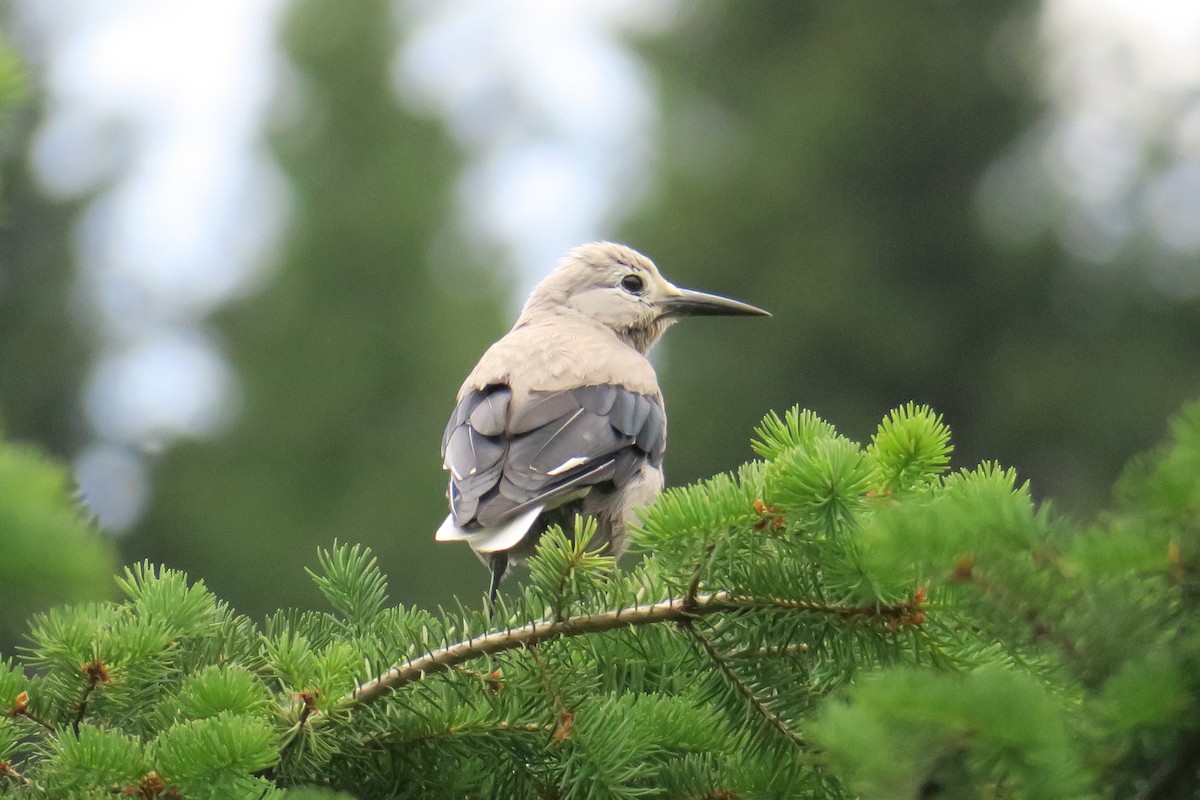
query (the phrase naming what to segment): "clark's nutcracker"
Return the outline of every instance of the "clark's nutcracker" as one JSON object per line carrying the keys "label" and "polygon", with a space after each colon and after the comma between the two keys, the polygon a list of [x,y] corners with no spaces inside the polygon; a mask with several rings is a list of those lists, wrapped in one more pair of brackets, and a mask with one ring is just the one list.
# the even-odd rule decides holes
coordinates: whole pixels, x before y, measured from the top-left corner
{"label": "clark's nutcracker", "polygon": [[602,241],[574,248],[532,292],[512,330],[488,349],[458,392],[458,404],[446,428],[442,445],[444,468],[450,472],[448,496],[451,512],[436,534],[437,541],[466,541],[490,568],[489,606],[510,561],[531,554],[542,532],[554,524],[568,525],[576,513],[594,517],[598,523],[594,544],[617,556],[624,550],[626,524],[638,507],[650,503],[663,486],[662,462],[666,445],[666,413],[654,369],[645,355],[666,329],[680,317],[696,315],[768,315],[763,310],[736,300],[677,287],[662,277],[649,259],[627,246]]}

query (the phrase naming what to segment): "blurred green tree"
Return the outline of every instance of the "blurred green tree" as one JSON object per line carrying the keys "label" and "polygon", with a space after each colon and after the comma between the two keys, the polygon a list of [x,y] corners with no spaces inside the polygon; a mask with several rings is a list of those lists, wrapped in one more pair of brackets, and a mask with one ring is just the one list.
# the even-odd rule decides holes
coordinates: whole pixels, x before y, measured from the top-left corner
{"label": "blurred green tree", "polygon": [[58,456],[69,456],[79,447],[86,430],[78,412],[80,391],[91,354],[85,339],[72,317],[71,300],[74,276],[69,230],[80,204],[59,202],[44,196],[32,180],[28,162],[28,143],[40,113],[39,96],[16,53],[6,42],[0,30],[0,258],[0,388],[0,420],[9,438],[36,442]]}
{"label": "blurred green tree", "polygon": [[[1128,455],[1157,439],[1168,411],[1200,389],[1192,364],[1200,342],[1200,315],[1194,307],[1154,305],[1128,284],[1080,285],[1049,237],[1021,249],[992,242],[978,222],[974,198],[984,170],[1041,110],[1013,63],[1033,39],[1028,2],[974,5],[808,4],[715,1],[684,7],[679,25],[643,47],[661,87],[660,169],[654,191],[622,236],[654,258],[674,280],[764,304],[776,313],[778,326],[697,325],[670,341],[660,367],[673,422],[668,481],[676,485],[732,466],[745,456],[744,439],[763,408],[802,402],[861,439],[883,410],[912,398],[944,408],[965,459],[999,458],[1069,505],[1091,505]],[[180,443],[155,464],[155,494],[149,515],[126,542],[126,554],[186,568],[249,613],[316,599],[298,567],[335,536],[371,544],[396,580],[398,600],[432,604],[473,589],[474,567],[465,548],[434,548],[430,535],[442,513],[437,441],[459,379],[506,322],[500,279],[448,243],[453,177],[461,160],[437,123],[404,110],[389,82],[398,32],[389,4],[376,0],[335,10],[310,1],[295,5],[282,36],[300,87],[278,124],[275,148],[291,182],[294,217],[275,272],[262,290],[222,312],[216,323],[244,387],[239,421],[220,440]],[[78,209],[41,199],[18,162],[5,160],[7,227],[0,242],[0,414],[13,437],[41,441],[57,454],[73,454],[83,438],[77,400],[89,353],[70,319],[70,224]]]}
{"label": "blurred green tree", "polygon": [[146,518],[128,539],[127,553],[186,568],[254,615],[284,605],[309,604],[318,598],[301,568],[335,538],[369,543],[396,577],[399,599],[424,603],[443,601],[471,586],[483,591],[483,574],[465,548],[435,548],[431,537],[443,515],[445,486],[438,455],[442,423],[449,416],[458,384],[484,343],[502,328],[503,305],[488,273],[436,241],[453,219],[452,190],[459,157],[436,122],[417,118],[403,108],[389,79],[398,41],[391,3],[377,0],[347,5],[304,2],[292,7],[282,38],[299,80],[300,102],[274,136],[276,153],[291,182],[293,218],[269,286],[219,313],[217,323],[242,386],[241,414],[233,428],[217,440],[174,445],[155,468],[155,497]]}
{"label": "blurred green tree", "polygon": [[[1042,491],[1078,508],[1095,505],[1125,460],[1160,437],[1167,413],[1200,390],[1195,364],[1200,347],[1200,306],[1171,305],[1130,282],[1081,283],[1050,236],[1019,249],[994,242],[980,223],[975,194],[986,168],[1042,111],[1018,65],[1034,48],[1036,3],[1018,2],[979,4],[814,3],[782,5],[761,0],[689,6],[680,26],[644,47],[660,82],[662,115],[658,188],[626,230],[626,240],[645,249],[672,278],[760,303],[774,312],[779,326],[695,326],[689,343],[669,342],[661,370],[675,434],[667,462],[669,483],[682,483],[733,466],[758,409],[799,402],[828,416],[851,435],[865,436],[881,410],[914,398],[944,410],[967,462],[991,457],[1014,465]],[[722,391],[712,392],[713,376],[736,375]]]}
{"label": "blurred green tree", "polygon": [[24,71],[18,55],[8,42],[2,27],[0,27],[0,141],[7,143],[14,110],[22,103],[26,92],[26,81]]}
{"label": "blurred green tree", "polygon": [[[0,351],[0,423],[8,423],[20,438],[42,440],[62,452],[69,446],[72,415],[63,412],[75,399],[83,365],[81,341],[68,323],[63,290],[70,276],[70,262],[59,243],[65,239],[65,210],[37,197],[31,190],[16,147],[32,115],[24,67],[0,30]],[[110,576],[115,563],[112,545],[85,520],[83,510],[74,502],[65,471],[34,450],[0,440],[0,615],[0,650],[9,650],[22,631],[26,616],[57,603],[105,598],[114,589]],[[41,362],[50,353],[55,362],[47,368]],[[47,284],[59,292],[44,293]]]}

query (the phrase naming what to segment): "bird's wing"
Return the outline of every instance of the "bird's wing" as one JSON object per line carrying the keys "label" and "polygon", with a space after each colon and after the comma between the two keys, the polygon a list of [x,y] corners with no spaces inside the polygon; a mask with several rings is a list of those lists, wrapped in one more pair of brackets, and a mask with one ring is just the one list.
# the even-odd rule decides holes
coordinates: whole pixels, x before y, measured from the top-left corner
{"label": "bird's wing", "polygon": [[494,528],[518,517],[527,517],[533,508],[552,508],[576,498],[593,485],[608,482],[620,487],[647,463],[660,466],[665,450],[665,416],[659,397],[640,394],[615,385],[595,385],[560,391],[534,392],[514,407],[511,390],[506,385],[492,385],[464,396],[450,419],[443,440],[444,467],[450,472],[449,494],[451,518],[439,533],[438,539],[470,539],[486,528]]}

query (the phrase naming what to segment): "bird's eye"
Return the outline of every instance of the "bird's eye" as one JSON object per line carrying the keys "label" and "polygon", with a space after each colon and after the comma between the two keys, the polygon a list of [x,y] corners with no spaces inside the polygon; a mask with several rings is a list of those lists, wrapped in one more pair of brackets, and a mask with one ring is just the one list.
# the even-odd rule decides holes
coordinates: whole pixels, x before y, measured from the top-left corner
{"label": "bird's eye", "polygon": [[634,294],[640,294],[644,291],[645,287],[643,278],[635,274],[631,274],[623,277],[620,284],[623,289]]}

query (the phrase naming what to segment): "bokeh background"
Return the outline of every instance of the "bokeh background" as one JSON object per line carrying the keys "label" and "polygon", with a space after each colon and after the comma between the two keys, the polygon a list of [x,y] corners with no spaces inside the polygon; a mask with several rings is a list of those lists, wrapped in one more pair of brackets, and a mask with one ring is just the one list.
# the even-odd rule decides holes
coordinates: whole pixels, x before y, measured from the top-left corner
{"label": "bokeh background", "polygon": [[667,480],[675,485],[732,468],[749,457],[748,436],[765,411],[802,404],[863,439],[888,409],[912,399],[940,409],[953,427],[960,466],[988,457],[1016,467],[1040,496],[1081,515],[1103,506],[1122,463],[1161,438],[1170,412],[1200,392],[1200,10],[1195,0],[1044,0],[1040,2],[770,2],[766,0],[359,0],[350,4],[302,0],[9,0],[1,6],[0,105],[6,106],[0,239],[0,425],[9,439],[36,444],[68,464],[84,500],[125,562],[145,558],[186,569],[246,613],[319,602],[302,568],[335,539],[370,544],[392,580],[393,599],[427,606],[480,596],[486,575],[464,547],[434,546],[431,535],[445,512],[438,442],[458,384],[485,347],[506,329],[526,292],[573,243],[611,237],[641,248],[677,283],[740,297],[774,311],[771,321],[703,320],[676,327],[656,355],[672,418]]}

